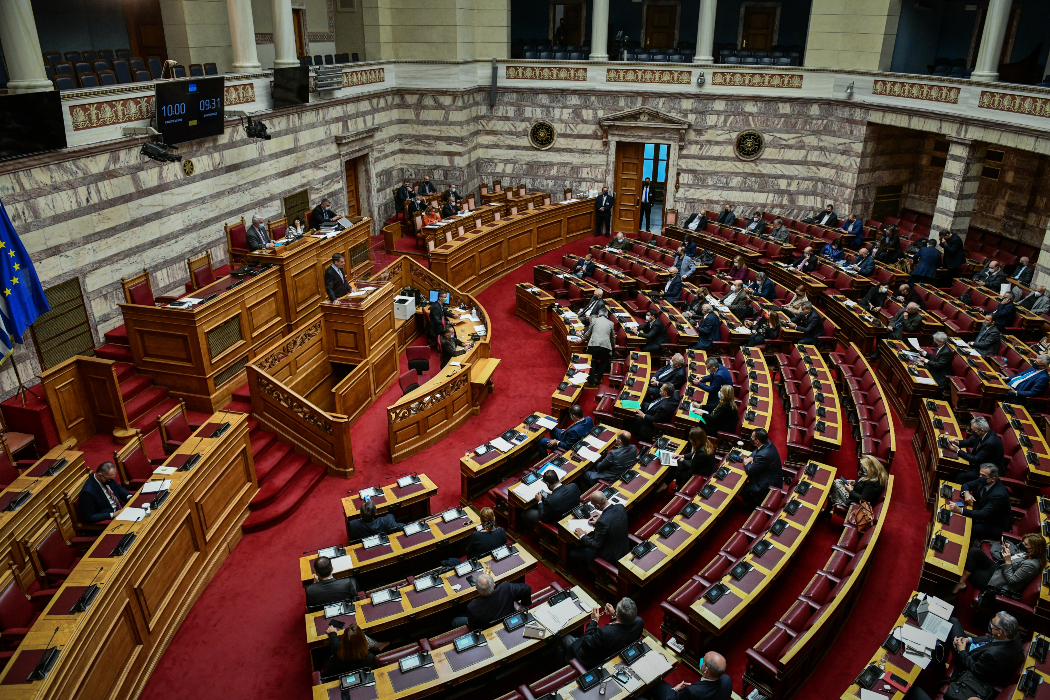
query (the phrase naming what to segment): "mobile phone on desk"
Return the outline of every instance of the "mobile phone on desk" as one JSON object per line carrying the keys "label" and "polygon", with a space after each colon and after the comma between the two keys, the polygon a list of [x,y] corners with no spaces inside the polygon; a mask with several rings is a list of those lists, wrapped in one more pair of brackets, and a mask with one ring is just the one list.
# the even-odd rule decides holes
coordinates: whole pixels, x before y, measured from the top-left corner
{"label": "mobile phone on desk", "polygon": [[329,621],[329,624],[337,629],[342,629],[345,627],[345,623],[343,621],[334,619]]}

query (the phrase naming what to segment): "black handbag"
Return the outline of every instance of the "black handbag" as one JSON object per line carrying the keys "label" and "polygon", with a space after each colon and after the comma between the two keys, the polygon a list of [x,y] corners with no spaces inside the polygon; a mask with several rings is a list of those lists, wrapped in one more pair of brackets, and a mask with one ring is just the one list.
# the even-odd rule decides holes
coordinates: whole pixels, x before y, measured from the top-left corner
{"label": "black handbag", "polygon": [[944,700],[969,700],[973,697],[977,697],[983,700],[991,700],[996,694],[994,686],[979,680],[969,671],[965,671],[951,682],[944,694]]}

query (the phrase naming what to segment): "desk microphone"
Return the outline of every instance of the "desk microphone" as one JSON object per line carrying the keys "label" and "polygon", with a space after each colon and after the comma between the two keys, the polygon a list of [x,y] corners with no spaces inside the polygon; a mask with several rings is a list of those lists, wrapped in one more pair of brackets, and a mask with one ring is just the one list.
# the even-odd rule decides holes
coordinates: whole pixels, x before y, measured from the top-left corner
{"label": "desk microphone", "polygon": [[26,682],[30,682],[44,679],[51,668],[58,655],[59,651],[56,647],[49,646],[60,628],[56,626],[55,630],[43,654],[34,669],[28,677]]}
{"label": "desk microphone", "polygon": [[74,605],[70,610],[71,614],[85,611],[91,603],[99,590],[99,586],[93,583],[105,568],[101,566],[98,571],[91,580]]}

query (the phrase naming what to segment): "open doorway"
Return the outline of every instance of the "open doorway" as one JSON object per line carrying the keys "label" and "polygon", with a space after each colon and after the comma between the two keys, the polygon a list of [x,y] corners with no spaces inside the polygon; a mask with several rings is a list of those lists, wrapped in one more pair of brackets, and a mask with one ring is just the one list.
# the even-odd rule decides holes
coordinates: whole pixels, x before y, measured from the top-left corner
{"label": "open doorway", "polygon": [[550,23],[549,28],[550,38],[554,45],[567,46],[582,46],[584,42],[586,23],[586,2],[580,0],[552,2],[550,6]]}
{"label": "open doorway", "polygon": [[670,146],[666,144],[659,144],[649,143],[644,145],[642,150],[643,154],[642,174],[643,180],[647,177],[652,181],[652,208],[650,214],[650,230],[660,231],[662,227],[662,216],[665,199]]}

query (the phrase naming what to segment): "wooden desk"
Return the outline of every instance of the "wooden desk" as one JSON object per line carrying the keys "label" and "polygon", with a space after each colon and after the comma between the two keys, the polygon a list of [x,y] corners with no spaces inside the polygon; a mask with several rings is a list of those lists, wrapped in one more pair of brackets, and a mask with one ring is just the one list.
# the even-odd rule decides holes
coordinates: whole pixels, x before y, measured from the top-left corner
{"label": "wooden desk", "polygon": [[[437,492],[437,486],[426,474],[418,474],[421,483],[409,485],[403,488],[395,482],[382,487],[376,484],[375,488],[381,492],[371,497],[371,501],[376,507],[377,516],[392,512],[400,523],[409,519],[422,517],[431,514],[430,500]],[[348,530],[350,521],[361,517],[360,510],[363,502],[359,495],[348,496],[341,499]]]}
{"label": "wooden desk", "polygon": [[[635,279],[620,269],[607,264],[597,256],[593,256],[593,252],[598,246],[592,246],[592,260],[597,268],[605,272],[607,276],[613,277],[619,281],[620,287],[620,292],[612,294],[606,297],[607,302],[609,298],[623,299],[626,296],[633,297],[638,290],[640,285],[639,281]],[[581,256],[573,254],[566,254],[565,257],[574,262],[579,260]],[[612,248],[607,247],[600,250],[617,255],[621,252]]]}
{"label": "wooden desk", "polygon": [[910,344],[897,340],[881,339],[880,344],[880,354],[877,367],[878,378],[883,381],[888,388],[888,397],[894,409],[906,427],[912,428],[917,425],[920,405],[924,399],[937,397],[941,393],[929,372],[920,365],[911,365],[899,353],[906,350],[914,353],[914,349]]}
{"label": "wooden desk", "polygon": [[632,314],[619,302],[613,299],[606,298],[605,301],[610,314],[610,318],[618,328],[624,331],[626,338],[626,347],[631,348],[639,348],[645,345],[645,338],[639,331],[639,324]]}
{"label": "wooden desk", "polygon": [[[345,546],[349,567],[341,570],[338,560],[333,561],[335,579],[353,575],[366,586],[368,581],[376,581],[381,573],[391,580],[389,573],[385,569],[407,565],[420,566],[413,559],[432,559],[440,555],[447,546],[467,537],[481,522],[477,514],[469,507],[463,509],[465,515],[445,523],[441,514],[429,516],[423,522],[426,526],[422,532],[409,536],[401,532],[391,533],[388,537],[389,543],[366,549],[362,543]],[[299,558],[301,582],[305,587],[314,581],[313,563],[318,557],[317,551]]]}
{"label": "wooden desk", "polygon": [[840,328],[844,329],[847,339],[855,343],[864,354],[869,356],[878,338],[886,334],[887,330],[881,319],[876,315],[869,314],[866,309],[837,290],[829,289],[826,293],[824,298],[826,303],[825,309],[828,315]]}
{"label": "wooden desk", "polygon": [[594,234],[594,199],[583,199],[538,206],[534,209],[485,224],[482,228],[436,247],[430,254],[432,272],[462,291],[471,293],[482,290],[507,272],[516,268],[528,260],[570,242]]}
{"label": "wooden desk", "polygon": [[816,375],[812,376],[812,380],[821,382],[822,388],[818,390],[814,384],[814,393],[822,393],[824,397],[823,401],[815,402],[818,406],[825,408],[825,415],[822,419],[819,415],[815,418],[826,423],[824,432],[814,429],[813,447],[817,449],[835,450],[841,447],[845,422],[836,384],[832,375],[823,357],[816,346],[805,345],[800,353],[811,360],[810,368],[816,370]]}
{"label": "wooden desk", "polygon": [[971,468],[969,462],[960,458],[953,449],[939,447],[937,438],[942,437],[961,440],[965,438],[965,430],[959,423],[949,403],[938,399],[926,399],[920,403],[917,409],[919,418],[918,426],[912,438],[912,443],[922,483],[927,508],[932,507],[935,500],[935,492],[937,484]]}
{"label": "wooden desk", "polygon": [[653,369],[649,352],[631,352],[625,362],[624,378],[622,387],[613,406],[614,415],[622,420],[636,415],[636,408],[628,408],[624,406],[624,401],[633,401],[641,404],[644,400],[649,387],[651,375]]}
{"label": "wooden desk", "polygon": [[[466,576],[460,577],[452,570],[440,576],[441,585],[418,592],[411,583],[398,587],[402,599],[373,607],[370,599],[356,600],[353,614],[326,619],[324,610],[305,613],[305,626],[307,642],[310,649],[328,645],[326,631],[331,619],[339,620],[347,624],[356,624],[371,636],[409,624],[416,624],[428,618],[437,617],[439,613],[468,602],[476,597],[477,589],[466,581]],[[489,555],[478,560],[488,573],[492,574],[496,582],[506,581],[520,581],[537,566],[537,560],[522,547],[517,546],[518,553],[497,562]]]}
{"label": "wooden desk", "polygon": [[289,325],[280,270],[276,265],[256,275],[239,279],[228,275],[194,294],[196,299],[218,294],[215,299],[188,309],[178,309],[170,306],[154,307],[123,303],[119,304],[125,321],[133,362],[137,370],[169,390],[173,398],[184,400],[188,408],[210,414],[226,402],[234,390],[246,380],[245,366],[257,353],[285,335]]}
{"label": "wooden desk", "polygon": [[[559,423],[563,420],[568,409],[578,401],[583,389],[583,384],[572,383],[572,379],[579,379],[582,375],[585,379],[590,373],[592,356],[588,354],[573,354],[565,375],[559,385],[566,384],[566,389],[555,388],[552,394],[551,415],[558,419]],[[570,377],[570,370],[574,373]]]}
{"label": "wooden desk", "polygon": [[687,370],[687,379],[681,390],[682,399],[677,408],[672,422],[681,430],[680,436],[688,437],[689,430],[698,427],[704,427],[707,420],[701,421],[701,416],[691,413],[691,403],[705,405],[709,398],[708,393],[699,386],[701,377],[706,376],[708,371],[706,366],[707,356],[706,351],[689,349],[684,352]]}
{"label": "wooden desk", "polygon": [[[938,511],[953,502],[962,501],[960,484],[944,481],[938,484],[935,503],[927,530],[925,555],[920,575],[919,590],[935,594],[945,585],[958,583],[962,575],[966,558],[970,546],[972,519],[959,515],[952,514],[948,524],[937,523]],[[944,534],[948,541],[943,552],[938,552],[930,546],[933,537],[938,534]],[[953,495],[949,500],[940,494],[940,486],[949,483],[953,488]]]}
{"label": "wooden desk", "polygon": [[[374,670],[375,691],[379,697],[392,700],[403,700],[428,696],[449,689],[459,683],[483,676],[510,663],[530,656],[556,641],[560,633],[553,631],[546,639],[523,639],[521,627],[513,633],[506,633],[501,624],[483,631],[487,645],[484,649],[488,655],[469,665],[462,665],[453,657],[457,656],[452,643],[430,651],[433,665],[402,674],[397,662]],[[578,598],[580,611],[560,631],[561,635],[573,630],[588,618],[590,609],[599,606],[580,586],[571,588]],[[339,680],[313,686],[313,700],[331,700],[339,696]],[[548,606],[547,602],[535,608]]]}
{"label": "wooden desk", "polygon": [[[745,439],[755,430],[760,428],[769,431],[773,413],[773,401],[776,396],[772,378],[772,373],[760,349],[756,347],[743,347],[740,351],[745,358],[745,366],[748,370],[748,389],[743,398],[744,416],[741,425],[741,437]],[[749,413],[753,413],[754,417],[749,417]],[[752,406],[752,399],[757,403]]]}
{"label": "wooden desk", "polygon": [[793,516],[782,510],[777,517],[770,520],[770,526],[779,519],[787,520],[788,525],[780,536],[773,536],[768,530],[761,536],[773,545],[759,558],[749,551],[741,560],[750,563],[754,568],[738,581],[728,572],[720,581],[730,589],[713,604],[701,596],[690,607],[690,619],[703,630],[717,636],[725,632],[768,588],[797,553],[815,524],[827,498],[836,471],[834,467],[818,463],[818,471],[813,477],[805,476],[800,480],[812,484],[804,497],[792,492],[789,501],[797,499],[803,504]]}
{"label": "wooden desk", "polygon": [[[515,465],[518,459],[529,456],[536,448],[536,441],[549,432],[538,425],[529,424],[524,421],[512,429],[525,436],[524,440],[516,443],[512,442],[512,449],[502,452],[486,442],[488,451],[478,455],[476,447],[460,459],[461,483],[461,504],[468,505],[483,490],[491,486],[494,479],[498,481],[501,475]],[[535,411],[526,420],[537,420],[544,418],[557,422],[557,419]]]}
{"label": "wooden desk", "polygon": [[[1009,424],[1007,430],[1014,432],[1022,451],[1035,453],[1040,462],[1038,466],[1029,462],[1027,466],[1026,482],[1031,488],[1040,489],[1050,486],[1050,445],[1038,426],[1037,422],[1024,406],[1016,405],[1009,405],[1012,414],[1005,413],[1004,408],[1005,404],[999,404],[994,411],[1000,413],[1007,419]],[[1025,445],[1022,436],[1029,442],[1030,446]]]}
{"label": "wooden desk", "polygon": [[586,329],[574,312],[567,313],[553,313],[551,319],[552,331],[551,340],[563,358],[564,362],[568,363],[571,356],[585,354],[587,345],[582,336]]}
{"label": "wooden desk", "polygon": [[620,559],[618,565],[618,580],[621,596],[631,595],[633,589],[643,587],[674,567],[674,563],[682,560],[693,546],[703,539],[730,507],[746,481],[746,473],[725,457],[720,466],[729,470],[728,476],[720,480],[713,476],[708,479],[705,486],[710,485],[716,489],[707,499],[699,493],[690,501],[700,508],[686,519],[681,512],[670,520],[680,528],[665,539],[658,531],[647,539],[657,547],[639,559],[629,553]]}
{"label": "wooden desk", "polygon": [[[669,466],[659,460],[655,447],[639,455],[639,459],[631,468],[637,475],[629,483],[618,479],[603,489],[607,496],[616,499],[629,511],[647,496],[655,491],[663,480]],[[563,568],[567,567],[569,547],[578,546],[581,540],[568,526],[568,522],[575,517],[570,513],[558,521],[558,564]],[[685,450],[686,440],[667,437],[667,450],[680,454]]]}
{"label": "wooden desk", "polygon": [[824,293],[828,291],[828,286],[824,281],[809,273],[803,273],[790,264],[778,261],[766,266],[765,270],[770,278],[792,290],[796,289],[800,284],[804,287],[808,297],[816,306]]}
{"label": "wooden desk", "polygon": [[552,295],[536,286],[524,282],[516,284],[515,303],[515,315],[529,323],[541,331],[549,330],[547,314],[549,309],[556,304]]}
{"label": "wooden desk", "polygon": [[[601,694],[600,687],[594,687],[585,693],[579,689],[579,680],[573,680],[557,691],[557,697],[575,700],[611,700],[615,698],[622,700],[638,696],[654,685],[671,671],[676,661],[675,657],[650,636],[643,634],[642,641],[649,650],[631,664],[627,664],[622,656],[618,655],[603,664],[601,668],[610,676],[627,665],[633,673],[627,673],[631,677],[625,685],[610,677],[605,685],[605,693]],[[741,700],[734,693],[733,700]]]}
{"label": "wooden desk", "polygon": [[[8,699],[51,698],[123,698],[139,696],[158,660],[199,595],[241,537],[240,525],[247,515],[247,504],[257,491],[246,414],[224,413],[215,415],[197,434],[209,435],[224,421],[231,425],[221,437],[188,440],[166,463],[180,466],[193,451],[202,457],[189,471],[164,476],[172,482],[165,503],[138,522],[114,521],[90,548],[30,630],[0,677],[0,697]],[[25,680],[49,643],[61,651],[46,679],[30,683]],[[101,588],[85,613],[68,612],[91,580]],[[136,537],[122,556],[110,555],[119,540],[129,532]],[[131,503],[139,503],[154,496],[138,493]]]}

